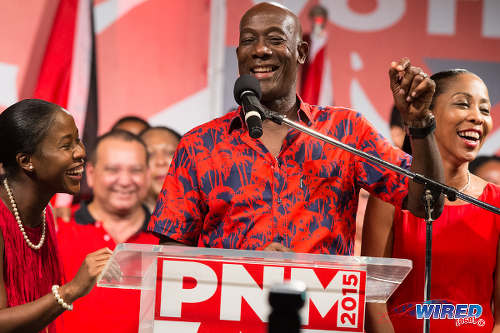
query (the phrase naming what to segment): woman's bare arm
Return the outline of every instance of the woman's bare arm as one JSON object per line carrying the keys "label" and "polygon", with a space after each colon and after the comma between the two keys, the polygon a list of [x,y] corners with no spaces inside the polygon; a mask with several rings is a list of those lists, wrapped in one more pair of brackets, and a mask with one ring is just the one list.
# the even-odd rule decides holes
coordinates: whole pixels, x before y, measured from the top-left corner
{"label": "woman's bare arm", "polygon": [[[39,332],[64,311],[63,307],[57,302],[53,294],[50,293],[32,302],[17,306],[11,307],[7,307],[7,298],[3,273],[4,241],[0,233],[0,278],[0,310],[0,333],[15,332]],[[110,249],[102,249],[88,255],[73,280],[59,288],[59,294],[64,301],[69,304],[88,293],[95,284],[97,278],[104,267],[111,254]]]}
{"label": "woman's bare arm", "polygon": [[[367,205],[364,218],[363,233],[361,254],[364,256],[379,257],[390,257],[392,253],[393,235],[393,229],[394,207],[390,204],[370,195]],[[366,303],[366,316],[365,327],[367,332],[395,332],[389,317],[387,307],[385,303]]]}

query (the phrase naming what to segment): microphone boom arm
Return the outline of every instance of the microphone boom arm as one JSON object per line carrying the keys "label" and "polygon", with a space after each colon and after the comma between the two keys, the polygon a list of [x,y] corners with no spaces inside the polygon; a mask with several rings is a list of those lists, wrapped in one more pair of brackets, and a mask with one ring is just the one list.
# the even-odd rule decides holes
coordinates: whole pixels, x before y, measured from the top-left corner
{"label": "microphone boom arm", "polygon": [[271,110],[265,109],[262,114],[262,119],[268,119],[280,125],[284,124],[299,131],[307,134],[324,142],[328,143],[351,153],[375,164],[380,165],[395,172],[406,176],[415,182],[423,185],[434,192],[442,193],[447,196],[448,200],[453,201],[458,197],[463,200],[470,203],[494,213],[500,215],[500,209],[461,192],[454,188],[431,179],[424,176],[388,162],[380,158],[348,145],[328,136],[300,124],[289,119],[285,116],[279,114]]}

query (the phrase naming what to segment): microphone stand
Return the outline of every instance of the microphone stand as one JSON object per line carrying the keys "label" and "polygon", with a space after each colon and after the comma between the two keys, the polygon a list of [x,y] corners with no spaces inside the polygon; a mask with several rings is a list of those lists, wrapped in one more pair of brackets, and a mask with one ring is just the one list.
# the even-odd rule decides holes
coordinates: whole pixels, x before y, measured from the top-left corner
{"label": "microphone stand", "polygon": [[[400,167],[377,157],[355,148],[291,120],[286,117],[263,107],[262,118],[270,120],[280,125],[284,124],[299,131],[349,152],[370,162],[380,165],[397,173],[408,177],[416,183],[423,184],[425,190],[423,199],[425,204],[426,218],[426,236],[425,267],[424,302],[428,303],[430,299],[432,244],[432,223],[434,220],[432,217],[434,199],[443,193],[447,197],[449,201],[454,201],[458,198],[494,213],[500,215],[500,209],[463,193],[454,188],[428,178],[422,175]],[[428,333],[430,329],[430,322],[429,318],[424,318],[423,332]]]}

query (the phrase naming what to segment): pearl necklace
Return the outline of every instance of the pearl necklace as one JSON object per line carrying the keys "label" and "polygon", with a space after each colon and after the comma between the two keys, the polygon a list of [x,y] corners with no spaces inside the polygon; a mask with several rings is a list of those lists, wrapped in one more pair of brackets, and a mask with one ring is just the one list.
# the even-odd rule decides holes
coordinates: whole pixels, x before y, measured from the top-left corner
{"label": "pearl necklace", "polygon": [[36,245],[31,242],[28,237],[25,231],[21,220],[19,214],[16,203],[14,199],[12,191],[9,186],[6,178],[4,178],[3,183],[9,198],[13,211],[15,218],[26,242],[29,247],[35,250],[39,250],[42,246],[44,242],[45,238],[46,228],[46,209],[43,210],[42,223],[42,234],[39,243]]}
{"label": "pearl necklace", "polygon": [[460,189],[457,191],[462,192],[464,191],[469,187],[470,183],[470,173],[471,172],[467,171],[467,183]]}

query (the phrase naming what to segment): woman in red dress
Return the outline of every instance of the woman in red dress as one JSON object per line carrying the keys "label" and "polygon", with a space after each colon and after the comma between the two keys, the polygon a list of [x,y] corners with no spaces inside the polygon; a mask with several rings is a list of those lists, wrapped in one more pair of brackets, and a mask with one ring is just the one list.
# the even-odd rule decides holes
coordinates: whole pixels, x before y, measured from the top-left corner
{"label": "woman in red dress", "polygon": [[62,192],[73,194],[79,192],[86,154],[72,116],[65,110],[56,105],[40,100],[30,99],[16,103],[0,114],[0,162],[3,166],[5,173],[0,183],[0,296],[0,332],[56,332],[54,319],[66,310],[72,310],[72,303],[77,299],[87,294],[92,288],[111,254],[110,249],[102,249],[88,255],[74,278],[70,282],[63,284],[54,231],[54,218],[48,205],[50,199],[55,193]]}
{"label": "woman in red dress", "polygon": [[[500,226],[500,216],[494,214],[460,200],[452,202],[446,200],[443,212],[433,224],[431,298],[433,302],[453,304],[479,304],[482,308],[482,316],[464,321],[453,319],[431,319],[430,332],[490,332],[500,329],[500,277],[495,273],[499,264],[498,245]],[[468,172],[468,165],[476,156],[492,128],[491,106],[486,86],[480,78],[465,70],[451,70],[437,73],[431,77],[436,82],[436,89],[430,108],[436,119],[436,139],[442,158],[446,184],[478,199],[498,207],[500,203],[500,188]],[[416,318],[415,304],[423,303],[424,290],[425,236],[425,221],[409,213],[370,197],[367,207],[363,232],[362,255],[371,256],[382,256],[409,259],[413,260],[413,269],[386,304],[367,304],[366,328],[368,332],[422,332],[423,320]]]}

